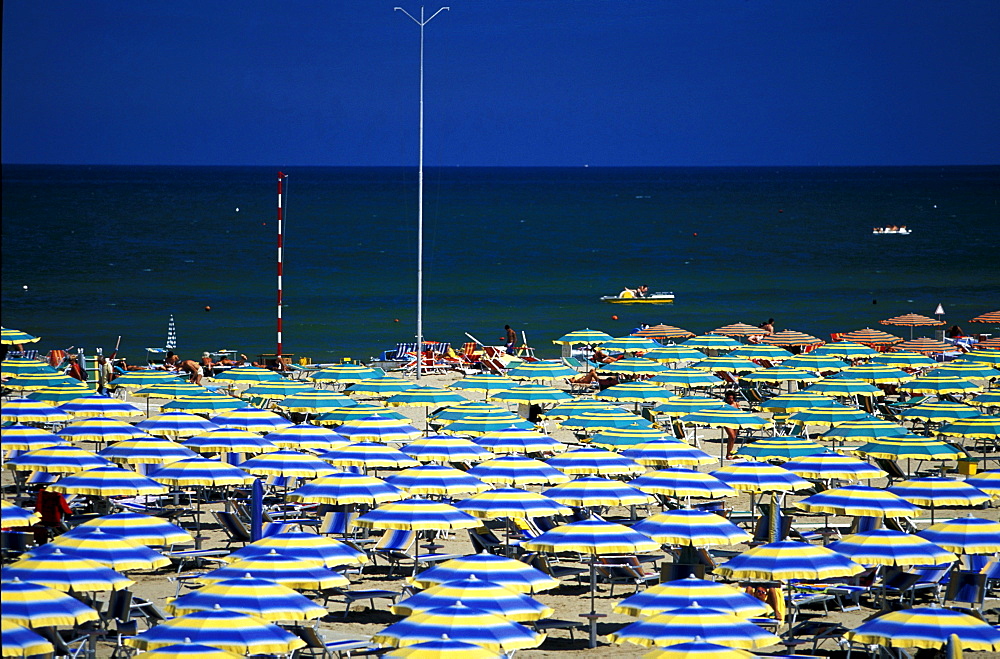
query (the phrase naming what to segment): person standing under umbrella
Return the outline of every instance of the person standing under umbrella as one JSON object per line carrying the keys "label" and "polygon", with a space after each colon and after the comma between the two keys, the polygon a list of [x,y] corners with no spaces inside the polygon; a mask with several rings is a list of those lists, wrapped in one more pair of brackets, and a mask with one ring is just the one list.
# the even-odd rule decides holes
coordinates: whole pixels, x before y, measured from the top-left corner
{"label": "person standing under umbrella", "polygon": [[[734,460],[734,445],[739,431],[735,428],[728,427],[724,429],[727,435],[726,456],[725,460]],[[734,391],[726,391],[724,399],[725,403],[737,409],[741,409],[738,402]]]}
{"label": "person standing under umbrella", "polygon": [[42,545],[49,541],[50,535],[54,535],[54,530],[63,528],[63,515],[68,515],[73,512],[62,493],[48,491],[43,488],[40,489],[36,498],[35,512],[39,514],[41,518],[34,528],[34,534],[36,545]]}

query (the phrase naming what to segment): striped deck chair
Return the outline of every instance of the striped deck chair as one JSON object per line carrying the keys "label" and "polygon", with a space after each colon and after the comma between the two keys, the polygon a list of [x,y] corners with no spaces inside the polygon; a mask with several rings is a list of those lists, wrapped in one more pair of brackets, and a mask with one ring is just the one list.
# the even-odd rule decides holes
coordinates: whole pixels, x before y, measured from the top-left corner
{"label": "striped deck chair", "polygon": [[390,530],[385,531],[382,537],[369,552],[374,563],[379,556],[387,560],[390,566],[389,577],[393,574],[396,567],[404,561],[413,560],[413,556],[409,553],[416,540],[417,532],[410,530]]}
{"label": "striped deck chair", "polygon": [[67,356],[66,350],[54,349],[49,352],[47,359],[50,366],[58,370],[65,363]]}

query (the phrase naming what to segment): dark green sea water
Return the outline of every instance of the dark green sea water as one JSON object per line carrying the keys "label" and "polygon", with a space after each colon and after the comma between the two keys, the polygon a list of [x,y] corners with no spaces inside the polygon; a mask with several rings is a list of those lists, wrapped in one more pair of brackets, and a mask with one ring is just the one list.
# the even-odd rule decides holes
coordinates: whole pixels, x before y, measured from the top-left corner
{"label": "dark green sea water", "polygon": [[[755,324],[773,316],[777,325],[827,338],[829,333],[879,325],[878,320],[910,311],[930,315],[943,303],[947,320],[972,330],[968,318],[1000,308],[1000,167],[926,168],[662,168],[430,169],[425,177],[425,337],[460,344],[466,331],[487,343],[498,342],[504,324],[511,324],[546,354],[557,355],[552,339],[584,326],[623,336],[641,322],[674,324],[700,333],[737,321]],[[169,315],[176,318],[179,354],[197,357],[202,351],[233,347],[249,355],[275,351],[276,168],[3,166],[2,323],[43,337],[38,348],[112,347],[121,334],[122,353],[137,362],[146,346],[164,346]],[[417,190],[415,169],[288,168],[284,330],[284,350],[321,361],[348,356],[365,359],[415,335]],[[677,294],[670,307],[611,307],[597,298],[640,283]],[[872,236],[872,226],[903,223],[914,231],[910,236]]]}

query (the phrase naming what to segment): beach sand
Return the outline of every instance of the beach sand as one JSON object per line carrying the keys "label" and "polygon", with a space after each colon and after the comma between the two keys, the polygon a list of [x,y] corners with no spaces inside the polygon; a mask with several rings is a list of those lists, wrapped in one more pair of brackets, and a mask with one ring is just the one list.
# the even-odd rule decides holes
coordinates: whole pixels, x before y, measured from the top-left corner
{"label": "beach sand", "polygon": [[[596,607],[598,613],[605,614],[598,625],[598,647],[588,648],[588,633],[586,629],[576,630],[574,641],[565,630],[552,630],[540,648],[518,651],[516,655],[527,658],[558,657],[628,658],[641,656],[649,650],[629,643],[621,645],[612,644],[603,636],[635,621],[633,617],[612,613],[613,605],[633,593],[631,585],[617,585],[612,599],[607,584],[599,584]],[[400,618],[389,611],[387,600],[376,600],[377,609],[372,610],[367,600],[355,602],[346,616],[342,615],[344,602],[334,597],[329,603],[330,614],[320,621],[319,630],[329,638],[367,638]],[[589,611],[589,589],[568,581],[560,588],[536,595],[537,599],[555,609],[554,618],[585,622],[581,615]],[[137,582],[132,589],[135,595],[150,600],[162,608],[177,591],[175,568],[170,567],[154,572],[130,572],[129,576]],[[377,567],[366,566],[361,578],[352,577],[351,589],[385,589],[400,590],[406,585],[401,575],[389,578],[384,560]],[[832,606],[826,614],[822,608],[804,609],[800,620],[811,619],[838,622],[851,629],[876,612],[867,606],[858,611],[842,612]],[[222,503],[204,505],[203,530],[205,548],[224,547],[224,535],[207,511],[224,508]],[[471,553],[473,549],[465,531],[458,531],[443,540],[441,552],[463,554]],[[722,446],[718,430],[700,431],[702,449],[718,458]],[[421,384],[444,387],[457,379],[458,373],[424,376]],[[810,653],[811,644],[788,649],[782,645],[774,645],[758,651],[763,654]],[[395,408],[408,415],[417,427],[424,428],[425,408]],[[748,494],[725,502],[735,510],[749,510],[751,504]],[[549,433],[557,439],[571,443],[575,441],[569,431],[555,429],[550,422]],[[976,516],[997,520],[1000,510],[993,507],[974,511]],[[938,520],[967,515],[967,510],[938,510]],[[829,640],[823,642],[819,650],[825,654],[837,651],[837,645]],[[110,656],[112,645],[101,642],[99,656]],[[987,600],[985,610],[1000,608],[1000,600]],[[628,510],[611,508],[609,516],[628,515]],[[186,576],[199,572],[189,564],[180,575]],[[741,551],[748,549],[747,544],[717,549]],[[467,398],[481,400],[482,393],[465,393]],[[975,653],[980,657],[1000,657],[1000,653]],[[136,405],[145,410],[146,399],[134,399]],[[701,472],[717,468],[717,464],[700,467]],[[850,522],[845,519],[831,518],[833,524]],[[800,497],[789,495],[786,506]],[[997,612],[987,617],[995,623]],[[873,485],[881,487],[885,482],[873,481]],[[5,483],[9,481],[9,473],[4,473]],[[157,413],[155,403],[150,414]],[[191,592],[182,587],[180,593]]]}

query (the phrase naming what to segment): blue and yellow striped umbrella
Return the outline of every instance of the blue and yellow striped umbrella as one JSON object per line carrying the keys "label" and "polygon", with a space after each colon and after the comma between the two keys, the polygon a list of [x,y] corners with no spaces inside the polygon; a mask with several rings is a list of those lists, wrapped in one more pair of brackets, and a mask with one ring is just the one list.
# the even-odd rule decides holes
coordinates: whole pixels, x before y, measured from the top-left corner
{"label": "blue and yellow striped umbrella", "polygon": [[0,365],[0,376],[7,378],[13,377],[25,373],[57,373],[57,371],[45,361],[36,359],[22,358],[6,358]]}
{"label": "blue and yellow striped umbrella", "polygon": [[376,377],[378,374],[377,370],[358,364],[338,364],[315,372],[307,377],[314,382],[334,382],[340,384],[347,384],[359,382],[362,380]]}
{"label": "blue and yellow striped umbrella", "polygon": [[58,385],[39,388],[28,392],[25,397],[34,400],[48,404],[57,406],[91,393],[91,389],[82,383],[74,384],[65,382]]}
{"label": "blue and yellow striped umbrella", "polygon": [[302,486],[288,495],[288,500],[293,502],[335,505],[364,504],[374,506],[385,502],[403,499],[407,496],[402,490],[375,477],[344,472],[337,472],[316,479]]}
{"label": "blue and yellow striped umbrella", "polygon": [[450,639],[476,644],[490,650],[500,651],[510,654],[516,650],[538,647],[545,638],[545,634],[539,634],[520,624],[486,611],[457,603],[457,604],[416,613],[383,629],[372,636],[372,641],[388,647],[400,647],[439,639],[445,634]]}
{"label": "blue and yellow striped umbrella", "polygon": [[556,388],[544,385],[534,384],[518,385],[513,388],[495,393],[488,396],[489,400],[500,400],[508,403],[531,404],[539,404],[557,403],[572,399],[570,395]]}
{"label": "blue and yellow striped umbrella", "polygon": [[265,433],[293,425],[292,422],[272,412],[253,407],[244,407],[212,417],[211,421],[219,427]]}
{"label": "blue and yellow striped umbrella", "polygon": [[521,561],[497,555],[483,553],[454,558],[434,566],[408,579],[408,582],[420,588],[427,588],[444,583],[464,579],[472,575],[482,580],[502,585],[512,591],[522,593],[536,593],[558,588],[561,582],[534,568]]}
{"label": "blue and yellow striped umbrella", "polygon": [[613,373],[627,375],[647,377],[665,373],[671,370],[666,366],[656,361],[640,357],[623,358],[600,366],[596,370],[601,373]]}
{"label": "blue and yellow striped umbrella", "polygon": [[306,646],[305,642],[293,634],[276,625],[242,613],[224,610],[218,606],[212,610],[195,612],[168,620],[123,641],[128,646],[145,652],[180,643],[191,643],[202,644],[241,655],[286,654]]}
{"label": "blue and yellow striped umbrella", "polygon": [[350,441],[330,429],[319,426],[307,424],[296,424],[269,433],[263,438],[280,448],[291,448],[311,450],[330,450],[336,447],[347,445]]}
{"label": "blue and yellow striped umbrella", "polygon": [[819,436],[821,439],[834,440],[875,440],[908,435],[909,431],[905,427],[887,420],[871,417],[844,422],[838,424]]}
{"label": "blue and yellow striped umbrella", "polygon": [[938,523],[916,533],[921,537],[957,554],[989,554],[1000,552],[1000,522],[970,516]]}
{"label": "blue and yellow striped umbrella", "polygon": [[437,495],[450,496],[458,494],[479,493],[490,489],[489,485],[468,473],[452,467],[441,465],[422,465],[409,468],[397,473],[386,476],[385,481],[405,491],[410,495]]}
{"label": "blue and yellow striped umbrella", "polygon": [[269,382],[284,380],[285,378],[275,371],[253,366],[241,366],[224,371],[214,376],[213,380],[237,383],[246,383]]}
{"label": "blue and yellow striped umbrella", "polygon": [[965,394],[982,391],[985,387],[974,382],[967,377],[940,375],[933,371],[931,374],[918,377],[900,385],[897,389],[910,393],[931,394],[940,396],[947,394]]}
{"label": "blue and yellow striped umbrella", "polygon": [[864,480],[883,477],[887,474],[880,469],[864,461],[857,458],[836,453],[825,453],[793,458],[784,463],[783,467],[801,477],[807,479],[828,480],[832,479],[847,480]]}
{"label": "blue and yellow striped umbrella", "polygon": [[11,450],[29,451],[67,443],[65,438],[43,429],[31,426],[15,424],[0,428],[0,450],[6,451]]}
{"label": "blue and yellow striped umbrella", "polygon": [[673,397],[654,407],[654,412],[672,417],[680,417],[692,412],[700,410],[720,408],[726,405],[721,399],[704,396],[684,396],[682,397]]}
{"label": "blue and yellow striped umbrella", "polygon": [[315,418],[315,422],[324,426],[338,426],[351,421],[377,415],[407,422],[409,418],[400,412],[388,408],[380,404],[356,404],[349,406],[344,406],[320,414]]}
{"label": "blue and yellow striped umbrella", "polygon": [[166,604],[165,609],[170,615],[181,616],[198,611],[214,610],[217,605],[223,610],[246,614],[265,621],[297,621],[321,618],[329,613],[325,607],[318,605],[305,596],[286,586],[264,579],[242,577],[214,583],[182,596]]}
{"label": "blue and yellow striped umbrella", "polygon": [[91,527],[86,533],[62,534],[50,542],[33,549],[24,556],[39,559],[50,557],[57,551],[77,558],[86,559],[118,571],[158,569],[170,564],[170,559],[149,547],[115,534],[105,532],[100,528]]}
{"label": "blue and yellow striped umbrella", "polygon": [[534,621],[550,616],[554,610],[529,596],[509,589],[501,584],[481,579],[474,574],[464,579],[438,584],[404,599],[390,608],[393,614],[407,616],[460,603],[466,606],[498,615],[508,620],[516,622]]}
{"label": "blue and yellow striped umbrella", "polygon": [[40,520],[40,516],[36,513],[27,510],[5,500],[0,500],[0,525],[4,528],[20,528],[33,526]]}
{"label": "blue and yellow striped umbrella", "polygon": [[804,382],[814,382],[818,381],[822,378],[814,372],[803,368],[794,368],[782,365],[769,368],[765,368],[746,374],[740,376],[740,380],[744,382],[759,383]]}
{"label": "blue and yellow striped umbrella", "polygon": [[404,468],[418,466],[420,463],[400,451],[382,443],[374,442],[356,442],[319,454],[320,458],[336,466],[343,467],[390,468]]}
{"label": "blue and yellow striped umbrella", "polygon": [[67,534],[83,532],[91,528],[99,528],[107,533],[116,535],[145,545],[166,546],[193,541],[193,537],[186,531],[180,527],[164,519],[139,513],[124,512],[112,514],[89,520],[70,530]]}
{"label": "blue and yellow striped umbrella", "polygon": [[644,466],[656,467],[693,466],[715,463],[716,459],[705,452],[686,443],[676,440],[657,440],[636,445],[621,451],[621,455],[629,458]]}
{"label": "blue and yellow striped umbrella", "polygon": [[512,428],[523,431],[530,431],[535,429],[534,424],[511,413],[500,415],[473,415],[451,421],[442,427],[440,432],[452,435],[462,435],[474,437],[501,432]]}
{"label": "blue and yellow striped umbrella", "polygon": [[561,380],[577,375],[576,370],[558,361],[541,360],[533,362],[523,362],[507,371],[507,377],[514,380],[545,381]]}
{"label": "blue and yellow striped umbrella", "polygon": [[167,412],[136,423],[135,427],[150,435],[170,438],[191,437],[213,430],[220,429],[218,425],[196,415],[183,412]]}
{"label": "blue and yellow striped umbrella", "polygon": [[792,458],[827,453],[828,449],[822,445],[807,438],[792,436],[773,436],[756,440],[739,448],[734,455],[740,458],[749,458],[761,461],[786,461]]}
{"label": "blue and yellow striped umbrella", "polygon": [[482,526],[482,522],[474,517],[446,503],[424,499],[413,498],[384,504],[358,518],[354,523],[361,528],[423,531],[424,530],[451,530],[475,528]]}
{"label": "blue and yellow striped umbrella", "polygon": [[695,659],[699,658],[710,659],[751,659],[754,655],[747,651],[703,641],[700,637],[696,637],[694,641],[672,645],[652,650],[642,655],[643,659]]}
{"label": "blue and yellow striped umbrella", "polygon": [[2,657],[50,657],[54,649],[53,644],[34,631],[6,619],[6,616],[0,623],[0,642],[2,642]]}
{"label": "blue and yellow striped umbrella", "polygon": [[676,389],[684,389],[711,388],[723,382],[718,378],[703,369],[689,368],[665,369],[657,374],[649,381],[668,387]]}
{"label": "blue and yellow striped umbrella", "polygon": [[110,418],[129,418],[143,415],[142,410],[123,400],[99,394],[95,394],[78,398],[59,406],[60,410],[69,414],[75,418],[105,417]]}
{"label": "blue and yellow striped umbrella", "polygon": [[920,537],[888,529],[880,529],[849,535],[829,544],[827,548],[840,553],[863,565],[870,566],[878,565],[889,566],[941,565],[951,564],[958,559],[956,555],[931,542]]}
{"label": "blue and yellow striped umbrella", "polygon": [[240,558],[227,565],[208,572],[196,578],[196,582],[208,585],[231,579],[243,578],[248,575],[253,578],[263,579],[299,590],[318,590],[348,586],[349,580],[342,575],[327,568],[320,559],[297,558],[280,553],[273,547],[266,553]]}
{"label": "blue and yellow striped umbrella", "polygon": [[970,417],[978,417],[982,412],[971,405],[947,401],[933,401],[918,404],[904,411],[901,416],[905,420],[921,420],[939,423],[953,421]]}
{"label": "blue and yellow striped umbrella", "polygon": [[771,398],[760,404],[761,409],[780,413],[789,414],[813,408],[836,407],[836,403],[828,397],[820,394],[803,391],[783,394]]}
{"label": "blue and yellow striped umbrella", "polygon": [[675,444],[681,444],[679,440],[675,439],[672,434],[665,432],[654,427],[649,427],[638,423],[634,423],[628,426],[610,429],[605,429],[593,435],[591,444],[603,448],[614,450],[621,448],[631,448],[645,443],[659,441],[669,441]]}
{"label": "blue and yellow striped umbrella", "polygon": [[861,379],[840,377],[843,372],[836,377],[830,377],[812,384],[802,391],[813,393],[818,393],[829,396],[842,397],[854,396],[875,397],[885,395],[882,390]]}
{"label": "blue and yellow striped umbrella", "polygon": [[586,328],[584,329],[572,331],[553,341],[554,344],[565,345],[573,345],[582,344],[595,345],[604,343],[614,338],[602,331]]}
{"label": "blue and yellow striped umbrella", "polygon": [[630,481],[631,485],[646,493],[677,497],[715,498],[737,496],[737,490],[714,476],[691,469],[683,468],[672,468],[663,470],[646,473]]}
{"label": "blue and yellow striped umbrella", "polygon": [[839,357],[839,358],[855,360],[860,359],[869,359],[880,354],[869,346],[846,340],[842,340],[825,344],[813,350],[810,354]]}
{"label": "blue and yellow striped umbrella", "polygon": [[565,419],[576,414],[587,411],[606,410],[611,406],[606,402],[588,398],[575,398],[575,399],[562,402],[547,410],[543,410],[541,416],[546,419],[557,420]]}
{"label": "blue and yellow striped umbrella", "polygon": [[919,369],[935,366],[936,362],[923,354],[903,350],[885,353],[880,353],[872,358],[871,363],[881,364],[898,368]]}
{"label": "blue and yellow striped umbrella", "polygon": [[603,400],[614,400],[626,402],[666,401],[672,397],[672,393],[652,381],[637,381],[633,382],[627,382],[609,387],[597,394],[597,398]]}
{"label": "blue and yellow striped umbrella", "polygon": [[122,387],[130,390],[133,388],[140,388],[168,382],[183,382],[175,373],[163,370],[141,369],[142,370],[129,371],[116,377],[113,383],[115,387]]}
{"label": "blue and yellow striped umbrella", "polygon": [[41,584],[63,592],[81,592],[119,590],[127,588],[136,583],[114,570],[94,561],[65,552],[57,548],[52,553],[37,557],[23,557],[11,564],[0,568],[0,578],[4,581],[16,579],[28,582]]}
{"label": "blue and yellow striped umbrella", "polygon": [[71,441],[114,442],[149,436],[144,430],[118,419],[102,417],[93,417],[73,422],[56,432],[58,435]]}
{"label": "blue and yellow striped umbrella", "polygon": [[614,612],[635,617],[646,617],[660,613],[690,606],[697,602],[701,606],[744,618],[761,615],[771,611],[770,607],[759,599],[732,585],[702,579],[692,576],[682,579],[669,581],[650,587],[623,600],[614,607]]}
{"label": "blue and yellow striped umbrella", "polygon": [[483,401],[473,401],[467,400],[461,403],[449,405],[435,414],[431,415],[431,419],[440,423],[444,423],[473,416],[487,416],[496,414],[501,415],[511,415],[510,411],[504,407],[491,403]]}
{"label": "blue and yellow striped umbrella", "polygon": [[646,647],[663,647],[700,639],[730,647],[746,649],[766,647],[780,642],[780,638],[739,616],[702,606],[697,601],[688,606],[660,613],[628,625],[614,633],[608,635],[608,639],[617,645],[627,642]]}
{"label": "blue and yellow striped umbrella", "polygon": [[170,411],[181,411],[196,414],[216,414],[230,412],[244,407],[247,402],[235,397],[209,393],[189,396],[181,396],[162,405],[161,410],[165,412]]}
{"label": "blue and yellow striped umbrella", "polygon": [[[61,373],[55,373],[37,372],[23,373],[7,379],[4,383],[4,387],[19,391],[23,393],[29,391],[35,390],[46,387],[57,386],[65,384],[77,385],[80,384],[77,380]],[[10,401],[4,405],[5,409],[9,403],[15,401]]]}
{"label": "blue and yellow striped umbrella", "polygon": [[386,405],[390,407],[439,407],[448,403],[456,404],[468,400],[460,394],[450,389],[428,386],[415,386],[411,383],[409,388],[393,395],[386,399]]}
{"label": "blue and yellow striped umbrella", "polygon": [[547,459],[545,463],[569,475],[631,475],[643,473],[646,468],[632,460],[610,451],[596,448],[578,448],[558,454]]}
{"label": "blue and yellow striped umbrella", "polygon": [[[286,397],[275,404],[277,408],[290,412],[314,415],[332,413],[345,408],[352,408],[358,405],[354,400],[343,394],[326,390],[308,390]],[[375,409],[385,409],[380,406],[371,406]]]}
{"label": "blue and yellow striped umbrella", "polygon": [[795,368],[799,368],[814,372],[838,372],[847,368],[848,364],[842,360],[831,356],[817,355],[810,353],[809,354],[793,356],[782,363],[782,366]]}
{"label": "blue and yellow striped umbrella", "polygon": [[760,368],[759,365],[745,358],[730,355],[722,356],[710,357],[695,363],[691,364],[691,368],[714,373],[719,372],[746,373],[754,371]]}
{"label": "blue and yellow striped umbrella", "polygon": [[292,450],[285,449],[277,451],[270,452],[248,459],[240,464],[240,468],[250,474],[257,476],[276,476],[306,478],[310,479],[330,474],[336,471],[330,464],[319,458],[312,455]]}
{"label": "blue and yellow striped umbrella", "polygon": [[337,432],[344,437],[356,442],[407,442],[418,438],[422,435],[421,431],[407,422],[378,414],[349,421],[339,426]]}
{"label": "blue and yellow striped umbrella", "polygon": [[965,481],[966,483],[983,491],[995,498],[1000,497],[1000,471],[986,471],[967,477]]}
{"label": "blue and yellow striped umbrella", "polygon": [[[866,412],[841,405],[832,401],[830,405],[813,407],[792,413],[787,420],[794,425],[806,426],[810,424],[823,425],[832,427],[848,421],[863,419],[869,416]],[[806,430],[802,429],[802,434],[806,435]]]}
{"label": "blue and yellow striped umbrella", "polygon": [[78,472],[63,477],[59,481],[48,486],[47,490],[71,495],[110,496],[132,496],[165,494],[168,488],[153,480],[128,469],[113,465],[109,465]]}
{"label": "blue and yellow striped umbrella", "polygon": [[[791,352],[781,347],[764,344],[751,344],[749,345],[744,345],[732,351],[729,356],[743,358],[749,360],[758,360],[779,363],[794,357]],[[757,332],[748,336],[761,335],[760,328],[757,328]]]}
{"label": "blue and yellow striped umbrella", "polygon": [[456,436],[434,435],[422,438],[405,445],[401,450],[406,454],[423,463],[430,462],[452,462],[475,463],[495,457],[493,453],[470,440]]}
{"label": "blue and yellow striped umbrella", "polygon": [[494,374],[485,373],[479,374],[468,375],[450,384],[450,388],[466,391],[480,391],[484,392],[508,390],[518,386],[516,382],[504,376]]}
{"label": "blue and yellow striped umbrella", "polygon": [[[206,387],[192,383],[174,376],[166,378],[159,378],[151,380],[145,375],[140,380],[124,382],[121,386],[143,386],[130,395],[141,398],[176,398],[182,396],[208,395],[209,391]],[[116,385],[127,376],[123,376],[115,380]]]}
{"label": "blue and yellow striped umbrella", "polygon": [[544,495],[564,505],[575,507],[619,506],[643,505],[652,502],[653,498],[645,493],[620,481],[597,477],[581,477],[565,483],[559,484],[544,491]]}
{"label": "blue and yellow striped umbrella", "polygon": [[241,395],[245,398],[256,397],[267,399],[282,399],[300,393],[315,391],[315,387],[303,382],[282,379],[280,380],[266,381],[255,383],[243,391]]}
{"label": "blue and yellow striped umbrella", "polygon": [[4,581],[0,587],[3,620],[30,628],[60,626],[73,626],[100,619],[99,613],[72,596],[44,585],[14,579],[9,581]]}
{"label": "blue and yellow striped umbrella", "polygon": [[359,394],[376,397],[387,397],[414,388],[414,384],[412,381],[396,377],[386,376],[365,379],[348,385],[345,389],[346,393]]}
{"label": "blue and yellow striped umbrella", "polygon": [[715,574],[734,581],[751,580],[762,580],[785,581],[793,579],[810,580],[820,580],[838,577],[854,576],[864,571],[862,566],[843,555],[824,547],[789,540],[769,543],[752,548],[732,558],[714,570]]}
{"label": "blue and yellow striped umbrella", "polygon": [[991,499],[990,495],[967,483],[953,478],[937,477],[918,477],[895,483],[886,489],[911,503],[925,507],[952,506],[971,507],[985,503]]}
{"label": "blue and yellow striped umbrella", "polygon": [[509,427],[483,434],[474,439],[474,443],[497,455],[514,454],[522,454],[559,451],[566,449],[563,444],[550,436],[532,429],[524,429],[516,427]]}
{"label": "blue and yellow striped umbrella", "polygon": [[144,659],[188,659],[193,656],[202,659],[241,659],[241,655],[203,644],[183,642],[185,643],[176,643],[143,653]]}
{"label": "blue and yellow striped umbrella", "polygon": [[860,485],[849,485],[838,488],[829,489],[796,502],[795,506],[808,512],[856,516],[881,517],[897,517],[921,515],[922,511],[917,506],[886,490]]}
{"label": "blue and yellow striped umbrella", "polygon": [[812,484],[784,468],[762,462],[747,461],[735,463],[708,473],[739,491],[756,493],[797,491],[811,488]]}
{"label": "blue and yellow striped umbrella", "polygon": [[772,424],[763,418],[754,414],[727,406],[715,409],[702,409],[682,416],[679,420],[685,425],[692,426],[692,425],[712,427],[738,429],[745,428],[758,429],[767,427]]}
{"label": "blue and yellow striped umbrella", "polygon": [[919,607],[897,611],[891,611],[869,620],[846,632],[845,637],[854,642],[899,648],[943,649],[948,643],[950,637],[954,635],[963,650],[982,651],[1000,651],[1000,630],[966,613],[941,607]]}
{"label": "blue and yellow striped umbrella", "polygon": [[665,363],[694,362],[702,360],[706,358],[705,353],[690,347],[678,345],[669,345],[646,352],[643,356],[647,359]]}
{"label": "blue and yellow striped umbrella", "polygon": [[178,487],[199,486],[219,486],[247,484],[253,480],[252,476],[235,466],[206,458],[188,458],[159,467],[148,474],[152,479],[165,484]]}
{"label": "blue and yellow striped umbrella", "polygon": [[506,656],[498,651],[489,650],[474,644],[451,640],[446,633],[439,640],[422,642],[405,647],[392,649],[379,655],[386,659],[502,659]]}
{"label": "blue and yellow striped umbrella", "polygon": [[646,518],[633,525],[632,529],[650,537],[661,544],[671,544],[683,546],[702,547],[713,545],[734,545],[748,540],[752,537],[748,533],[725,518],[707,511],[680,509],[654,515]]}
{"label": "blue and yellow striped umbrella", "polygon": [[954,421],[940,427],[936,430],[936,434],[943,436],[949,436],[980,439],[993,439],[1000,438],[1000,417],[983,415],[976,417],[966,418]]}
{"label": "blue and yellow striped umbrella", "polygon": [[217,428],[199,434],[184,441],[184,447],[200,453],[242,453],[259,454],[279,451],[278,447],[259,434],[245,430],[226,428]]}
{"label": "blue and yellow striped umbrella", "polygon": [[9,399],[0,404],[0,421],[7,423],[26,423],[35,422],[44,423],[48,422],[55,423],[69,420],[71,416],[56,407],[28,398],[19,398],[15,399]]}
{"label": "blue and yellow striped umbrella", "polygon": [[455,507],[475,517],[482,519],[547,517],[562,514],[569,514],[571,509],[548,496],[516,488],[499,488],[471,496],[456,503]]}
{"label": "blue and yellow striped umbrella", "polygon": [[166,439],[147,436],[148,437],[130,439],[118,442],[100,451],[97,455],[118,464],[163,464],[191,457],[196,457],[197,453],[182,445]]}
{"label": "blue and yellow striped umbrella", "polygon": [[303,532],[284,532],[271,535],[251,543],[229,555],[225,560],[234,561],[270,554],[272,550],[287,557],[320,563],[329,568],[347,565],[362,565],[368,562],[368,556],[364,552],[337,540],[313,533]]}
{"label": "blue and yellow striped umbrella", "polygon": [[561,483],[570,480],[569,476],[539,460],[515,455],[510,455],[483,462],[469,470],[468,473],[478,478],[484,482],[496,485],[520,486],[529,485],[541,485]]}
{"label": "blue and yellow striped umbrella", "polygon": [[576,552],[592,556],[614,554],[648,553],[656,550],[661,546],[644,534],[634,531],[623,525],[596,519],[589,519],[558,526],[520,545],[528,551],[553,552]]}
{"label": "blue and yellow striped umbrella", "polygon": [[682,342],[681,345],[702,350],[708,349],[724,351],[728,351],[740,348],[743,344],[727,336],[719,334],[706,334],[690,338]]}
{"label": "blue and yellow striped umbrella", "polygon": [[109,465],[109,461],[91,452],[72,445],[55,445],[28,452],[7,461],[6,465],[10,468],[21,471],[38,471],[50,473],[69,474]]}
{"label": "blue and yellow striped umbrella", "polygon": [[867,443],[853,450],[858,454],[876,458],[897,459],[915,459],[952,460],[967,457],[966,453],[960,449],[946,442],[932,438],[909,434],[907,435],[881,438]]}
{"label": "blue and yellow striped umbrella", "polygon": [[909,381],[915,377],[897,368],[882,364],[874,363],[857,365],[852,366],[840,372],[836,377],[842,377],[846,379],[858,379],[872,384],[893,383],[899,383]]}
{"label": "blue and yellow striped umbrella", "polygon": [[635,336],[615,337],[601,344],[601,349],[605,352],[645,352],[663,347],[663,345],[651,339]]}

